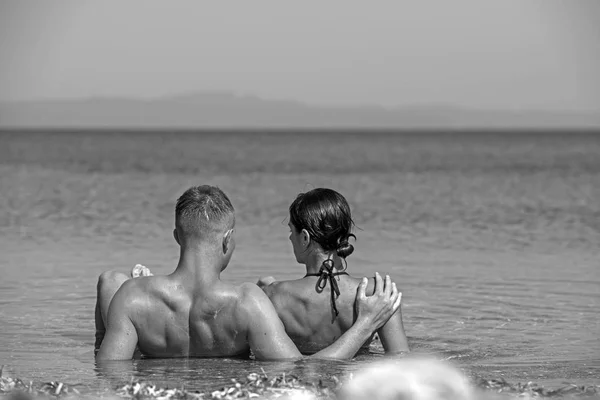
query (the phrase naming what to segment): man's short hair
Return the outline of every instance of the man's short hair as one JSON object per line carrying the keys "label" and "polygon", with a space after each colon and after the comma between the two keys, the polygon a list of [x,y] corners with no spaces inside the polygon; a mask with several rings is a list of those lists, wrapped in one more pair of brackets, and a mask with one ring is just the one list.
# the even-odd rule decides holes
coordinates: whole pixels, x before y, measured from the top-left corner
{"label": "man's short hair", "polygon": [[181,195],[177,201],[175,222],[178,233],[183,239],[194,238],[201,240],[206,240],[210,238],[216,239],[215,234],[234,227],[235,223],[234,209],[227,195],[218,187],[205,185],[191,187]]}

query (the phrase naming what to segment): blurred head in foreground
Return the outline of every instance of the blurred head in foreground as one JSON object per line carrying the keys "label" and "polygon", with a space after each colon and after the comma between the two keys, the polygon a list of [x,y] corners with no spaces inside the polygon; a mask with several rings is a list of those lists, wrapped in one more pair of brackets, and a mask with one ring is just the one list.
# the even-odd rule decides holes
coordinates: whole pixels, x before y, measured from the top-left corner
{"label": "blurred head in foreground", "polygon": [[355,374],[354,378],[344,384],[337,398],[343,400],[473,400],[472,391],[465,376],[458,370],[447,363],[431,359],[423,359],[407,358],[405,359],[384,361],[372,364]]}

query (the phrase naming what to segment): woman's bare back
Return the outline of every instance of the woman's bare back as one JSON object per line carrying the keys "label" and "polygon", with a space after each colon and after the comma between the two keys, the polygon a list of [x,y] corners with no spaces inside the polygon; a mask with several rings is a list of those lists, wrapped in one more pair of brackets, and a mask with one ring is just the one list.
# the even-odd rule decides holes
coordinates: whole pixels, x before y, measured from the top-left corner
{"label": "woman's bare back", "polygon": [[[331,298],[331,286],[329,281],[321,291],[317,286],[318,277],[309,276],[296,280],[274,282],[264,288],[265,293],[269,296],[283,323],[288,334],[302,353],[309,354],[316,352],[330,345],[352,326],[356,318],[355,301],[357,290],[361,280],[346,274],[333,277],[339,289],[340,295],[335,297],[335,304],[339,314],[335,313]],[[367,290],[367,294],[372,295],[374,288],[374,278],[371,278]],[[370,338],[363,347],[368,347],[371,340]]]}

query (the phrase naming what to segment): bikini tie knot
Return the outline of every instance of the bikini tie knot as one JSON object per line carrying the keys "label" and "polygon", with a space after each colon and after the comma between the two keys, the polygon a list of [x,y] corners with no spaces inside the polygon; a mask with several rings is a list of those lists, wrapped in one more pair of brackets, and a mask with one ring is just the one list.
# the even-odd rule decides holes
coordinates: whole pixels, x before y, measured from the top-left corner
{"label": "bikini tie knot", "polygon": [[331,301],[333,310],[336,316],[338,316],[339,312],[335,303],[336,298],[339,297],[340,293],[339,287],[335,278],[336,275],[333,271],[334,263],[332,259],[328,259],[323,262],[318,274],[319,278],[317,282],[317,286],[321,291],[324,290],[327,284],[327,281],[329,281],[331,289]]}

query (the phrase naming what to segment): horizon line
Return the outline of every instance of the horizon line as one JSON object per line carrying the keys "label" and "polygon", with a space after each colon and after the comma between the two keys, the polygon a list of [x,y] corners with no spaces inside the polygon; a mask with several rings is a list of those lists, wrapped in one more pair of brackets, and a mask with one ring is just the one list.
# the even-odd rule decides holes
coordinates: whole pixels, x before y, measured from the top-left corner
{"label": "horizon line", "polygon": [[378,103],[328,104],[319,104],[293,99],[280,98],[276,99],[267,98],[256,95],[223,90],[208,90],[206,91],[180,92],[181,93],[150,96],[102,95],[38,97],[25,99],[0,99],[0,105],[24,105],[34,103],[46,102],[51,103],[69,102],[110,101],[130,101],[152,103],[152,102],[169,101],[185,98],[199,97],[203,95],[226,96],[235,99],[251,99],[267,103],[286,103],[313,109],[333,109],[337,110],[344,109],[375,109],[388,112],[415,109],[430,109],[478,112],[528,113],[582,114],[600,116],[600,109],[558,109],[529,107],[525,108],[510,108],[506,107],[482,108],[447,102],[418,102],[399,105],[387,105]]}

